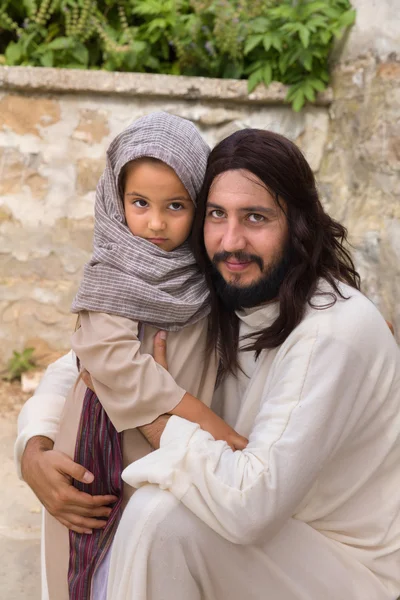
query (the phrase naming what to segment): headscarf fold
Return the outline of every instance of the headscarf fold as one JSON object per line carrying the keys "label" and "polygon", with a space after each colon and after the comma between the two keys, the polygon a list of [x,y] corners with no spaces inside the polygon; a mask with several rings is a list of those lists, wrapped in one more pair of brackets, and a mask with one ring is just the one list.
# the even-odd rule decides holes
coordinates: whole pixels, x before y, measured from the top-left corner
{"label": "headscarf fold", "polygon": [[209,313],[209,295],[205,281],[196,264],[188,242],[169,252],[165,251],[147,240],[134,236],[126,225],[122,198],[119,191],[121,171],[128,162],[143,157],[151,157],[161,160],[173,169],[184,185],[194,203],[203,181],[209,152],[209,148],[194,125],[185,119],[160,112],[151,114],[136,121],[114,139],[107,152],[106,167],[97,187],[95,206],[94,246],[92,258],[84,267],[83,279],[72,306],[73,313],[85,310],[113,314],[125,317],[166,330],[176,330],[199,321]]}

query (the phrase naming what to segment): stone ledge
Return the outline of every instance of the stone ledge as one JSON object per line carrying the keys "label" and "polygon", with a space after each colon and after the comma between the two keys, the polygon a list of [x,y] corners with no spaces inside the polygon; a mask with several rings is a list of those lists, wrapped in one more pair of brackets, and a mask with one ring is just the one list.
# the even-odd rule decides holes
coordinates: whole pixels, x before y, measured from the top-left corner
{"label": "stone ledge", "polygon": [[[238,80],[136,73],[109,72],[105,71],[25,67],[13,67],[1,66],[0,71],[0,89],[11,89],[25,92],[64,93],[89,93],[109,95],[160,97],[191,100],[198,100],[219,101],[242,104],[277,105],[284,103],[288,87],[275,81],[267,88],[261,85],[249,95],[247,91],[247,82]],[[329,87],[325,92],[318,94],[315,104],[321,106],[329,106],[332,101],[332,91]]]}

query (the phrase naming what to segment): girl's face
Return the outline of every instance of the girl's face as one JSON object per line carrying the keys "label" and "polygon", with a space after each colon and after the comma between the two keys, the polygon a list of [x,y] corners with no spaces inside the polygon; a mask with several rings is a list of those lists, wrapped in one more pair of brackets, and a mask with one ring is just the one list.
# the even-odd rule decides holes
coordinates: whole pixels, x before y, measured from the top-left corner
{"label": "girl's face", "polygon": [[124,196],[124,207],[127,226],[133,235],[146,239],[166,251],[172,251],[183,243],[189,236],[194,216],[195,207],[186,189],[172,168],[160,161],[145,158],[136,160],[127,165],[125,173]]}

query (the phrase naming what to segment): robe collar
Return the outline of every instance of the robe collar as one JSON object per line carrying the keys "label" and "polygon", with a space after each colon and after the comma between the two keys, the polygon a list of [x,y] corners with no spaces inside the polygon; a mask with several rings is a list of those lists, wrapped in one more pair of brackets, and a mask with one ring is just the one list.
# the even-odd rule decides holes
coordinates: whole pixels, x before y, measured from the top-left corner
{"label": "robe collar", "polygon": [[279,314],[279,303],[277,300],[276,302],[272,302],[247,309],[236,311],[236,314],[242,323],[243,323],[250,329],[258,330],[267,328],[275,321]]}

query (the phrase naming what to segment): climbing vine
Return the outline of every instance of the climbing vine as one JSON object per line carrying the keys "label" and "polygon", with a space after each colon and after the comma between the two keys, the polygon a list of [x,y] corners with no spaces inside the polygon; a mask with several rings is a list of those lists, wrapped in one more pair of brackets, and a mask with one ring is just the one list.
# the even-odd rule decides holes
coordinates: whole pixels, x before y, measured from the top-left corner
{"label": "climbing vine", "polygon": [[249,92],[261,83],[267,85],[272,81],[279,81],[289,86],[288,100],[295,110],[300,110],[306,101],[313,101],[317,92],[324,90],[329,82],[329,59],[334,41],[341,36],[354,21],[355,13],[348,0],[124,0],[116,2],[112,0],[0,0],[0,62],[9,65],[31,65],[35,66],[164,73],[213,77],[248,79]]}

